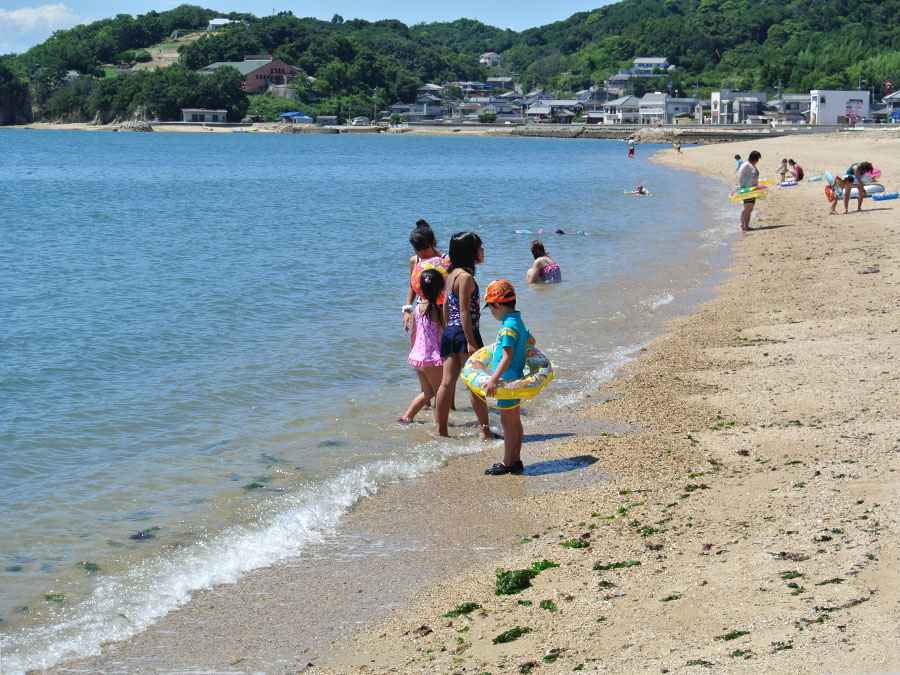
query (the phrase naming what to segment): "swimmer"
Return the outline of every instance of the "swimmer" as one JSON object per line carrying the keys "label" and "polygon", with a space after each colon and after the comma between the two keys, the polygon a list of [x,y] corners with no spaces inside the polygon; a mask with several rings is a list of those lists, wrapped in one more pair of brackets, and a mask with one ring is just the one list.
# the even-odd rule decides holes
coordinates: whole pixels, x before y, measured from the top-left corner
{"label": "swimmer", "polygon": [[561,271],[559,266],[547,253],[543,243],[539,240],[534,240],[531,246],[531,250],[534,260],[532,265],[527,272],[525,280],[529,283],[557,283],[561,282]]}

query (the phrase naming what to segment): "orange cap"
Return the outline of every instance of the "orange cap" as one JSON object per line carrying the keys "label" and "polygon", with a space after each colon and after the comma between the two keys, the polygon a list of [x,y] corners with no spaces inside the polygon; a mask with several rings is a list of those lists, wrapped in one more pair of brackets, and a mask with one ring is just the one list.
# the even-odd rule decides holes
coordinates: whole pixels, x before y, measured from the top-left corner
{"label": "orange cap", "polygon": [[485,294],[485,303],[490,304],[511,302],[516,300],[516,293],[512,283],[505,279],[498,279],[490,283],[487,288]]}

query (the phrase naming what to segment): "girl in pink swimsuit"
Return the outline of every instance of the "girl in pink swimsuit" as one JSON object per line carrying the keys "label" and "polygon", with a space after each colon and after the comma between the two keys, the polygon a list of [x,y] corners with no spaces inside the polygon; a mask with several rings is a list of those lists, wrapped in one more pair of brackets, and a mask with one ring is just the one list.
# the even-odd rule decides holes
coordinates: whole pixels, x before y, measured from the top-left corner
{"label": "girl in pink swimsuit", "polygon": [[398,419],[402,423],[411,423],[416,415],[436,394],[441,382],[443,371],[443,360],[441,356],[441,336],[443,329],[443,312],[438,300],[444,289],[444,276],[438,270],[424,270],[419,278],[419,282],[424,299],[413,310],[412,337],[412,347],[408,357],[409,364],[417,370],[422,387],[421,393],[413,399],[403,416]]}

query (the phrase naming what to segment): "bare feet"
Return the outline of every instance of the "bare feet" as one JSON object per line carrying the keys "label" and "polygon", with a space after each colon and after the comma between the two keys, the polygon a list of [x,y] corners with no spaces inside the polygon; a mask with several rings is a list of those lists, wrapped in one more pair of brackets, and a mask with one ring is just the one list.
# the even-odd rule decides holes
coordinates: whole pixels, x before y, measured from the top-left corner
{"label": "bare feet", "polygon": [[413,423],[413,419],[404,416],[400,416],[397,421],[402,424],[409,424]]}

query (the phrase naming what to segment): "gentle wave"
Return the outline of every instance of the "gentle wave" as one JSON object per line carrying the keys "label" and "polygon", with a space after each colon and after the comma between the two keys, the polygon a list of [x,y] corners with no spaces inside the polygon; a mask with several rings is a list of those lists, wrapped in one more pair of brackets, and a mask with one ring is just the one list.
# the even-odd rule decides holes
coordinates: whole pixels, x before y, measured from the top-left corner
{"label": "gentle wave", "polygon": [[17,634],[0,637],[1,673],[12,675],[55,666],[67,659],[98,655],[104,643],[128,639],[188,602],[196,591],[237,582],[242,575],[297,555],[308,545],[322,542],[359,500],[374,495],[383,485],[418,477],[443,465],[450,457],[481,452],[485,447],[479,442],[455,443],[434,441],[426,444],[425,456],[416,461],[386,460],[354,468],[300,495],[289,497],[294,503],[272,517],[268,523],[258,528],[235,526],[206,541],[201,541],[170,557],[161,556],[144,562],[126,573],[103,579],[88,598],[70,610],[67,617],[50,624],[24,630]]}

